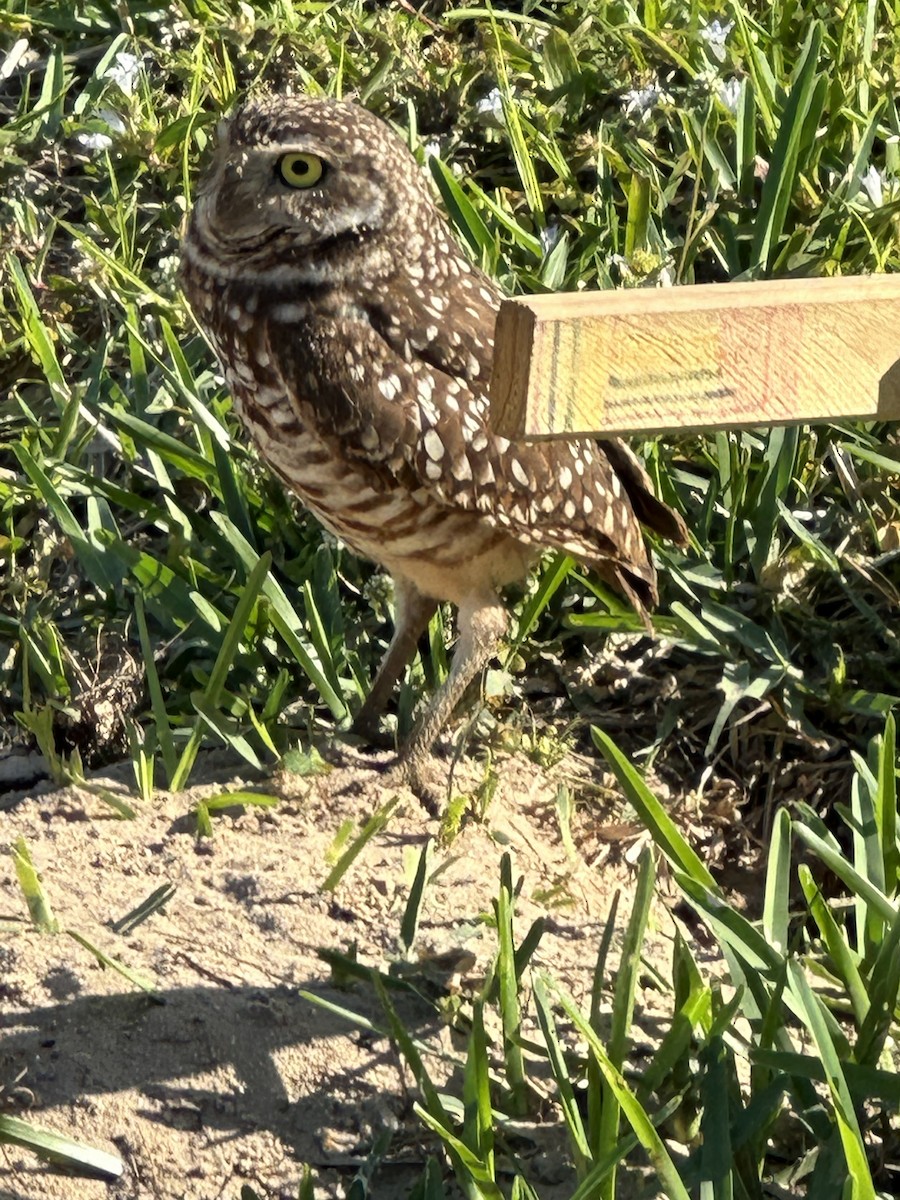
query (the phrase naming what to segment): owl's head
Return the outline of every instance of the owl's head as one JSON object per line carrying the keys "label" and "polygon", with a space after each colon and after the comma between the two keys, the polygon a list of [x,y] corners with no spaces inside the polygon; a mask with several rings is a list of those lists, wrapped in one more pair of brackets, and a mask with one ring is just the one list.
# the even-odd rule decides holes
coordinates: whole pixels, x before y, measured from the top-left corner
{"label": "owl's head", "polygon": [[191,230],[194,240],[203,242],[222,267],[233,266],[235,274],[266,266],[268,277],[301,273],[313,283],[318,269],[325,279],[348,253],[358,258],[368,247],[374,254],[386,233],[395,247],[403,244],[404,229],[419,235],[433,207],[429,192],[408,149],[385,123],[356,104],[325,99],[301,97],[270,99],[248,103],[220,126],[217,152],[198,189]]}

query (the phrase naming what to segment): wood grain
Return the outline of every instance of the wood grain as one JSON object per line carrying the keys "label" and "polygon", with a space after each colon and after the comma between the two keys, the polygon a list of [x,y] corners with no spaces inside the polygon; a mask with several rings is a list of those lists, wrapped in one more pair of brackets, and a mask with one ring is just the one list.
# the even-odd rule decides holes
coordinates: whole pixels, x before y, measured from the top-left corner
{"label": "wood grain", "polygon": [[491,395],[492,424],[497,432],[511,438],[538,438],[579,434],[653,433],[823,422],[852,418],[900,420],[900,274],[846,278],[776,281],[542,296],[503,302],[498,318]]}

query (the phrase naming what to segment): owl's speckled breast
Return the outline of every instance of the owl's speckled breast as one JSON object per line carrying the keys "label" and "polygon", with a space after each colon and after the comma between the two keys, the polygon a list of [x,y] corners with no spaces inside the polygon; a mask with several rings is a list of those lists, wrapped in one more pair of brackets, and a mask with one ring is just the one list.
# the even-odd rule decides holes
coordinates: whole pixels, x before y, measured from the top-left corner
{"label": "owl's speckled breast", "polygon": [[423,594],[457,603],[476,584],[481,587],[488,578],[496,588],[525,577],[537,553],[503,532],[490,527],[474,514],[438,505],[424,487],[413,489],[341,454],[332,437],[322,436],[310,419],[304,420],[300,411],[315,412],[313,404],[295,407],[273,379],[251,382],[252,368],[232,352],[225,376],[235,400],[236,411],[267,462],[327,530],[345,542],[355,553],[375,561],[393,575],[410,579]]}

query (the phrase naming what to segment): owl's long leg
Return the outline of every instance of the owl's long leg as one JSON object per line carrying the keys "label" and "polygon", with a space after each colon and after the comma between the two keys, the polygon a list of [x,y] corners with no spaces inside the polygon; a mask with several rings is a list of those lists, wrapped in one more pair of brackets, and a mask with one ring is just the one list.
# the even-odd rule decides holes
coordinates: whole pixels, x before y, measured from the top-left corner
{"label": "owl's long leg", "polygon": [[436,805],[438,791],[434,784],[430,751],[436,739],[448,721],[470,682],[494,654],[508,627],[508,613],[496,594],[489,592],[468,599],[459,606],[458,620],[460,635],[455,649],[450,673],[417,722],[400,755],[401,768],[410,787],[429,808]]}
{"label": "owl's long leg", "polygon": [[395,629],[390,643],[365,702],[353,722],[352,731],[375,743],[379,740],[378,721],[386,706],[397,681],[414,654],[419,640],[437,607],[437,601],[423,595],[407,580],[395,577]]}

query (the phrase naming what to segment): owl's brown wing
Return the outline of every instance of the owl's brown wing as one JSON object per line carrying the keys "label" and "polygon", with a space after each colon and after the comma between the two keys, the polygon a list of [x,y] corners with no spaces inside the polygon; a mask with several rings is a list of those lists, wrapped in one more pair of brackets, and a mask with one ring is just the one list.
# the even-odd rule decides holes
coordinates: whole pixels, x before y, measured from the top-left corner
{"label": "owl's brown wing", "polygon": [[[655,576],[627,488],[602,446],[586,441],[532,445],[513,443],[492,433],[486,425],[486,400],[463,383],[420,360],[407,361],[395,353],[366,321],[354,322],[352,337],[345,322],[339,331],[332,320],[322,320],[300,341],[271,342],[280,332],[276,325],[267,330],[273,361],[279,364],[284,389],[297,405],[313,410],[318,434],[339,440],[341,452],[392,476],[413,494],[419,489],[446,506],[476,513],[487,523],[534,547],[560,549],[593,567],[628,596],[640,612],[656,602]],[[353,363],[348,362],[347,344],[353,345]]]}
{"label": "owl's brown wing", "polygon": [[461,257],[457,248],[446,243],[446,252],[439,255],[429,267],[429,285],[413,279],[406,264],[379,294],[370,296],[365,307],[371,325],[397,355],[407,360],[417,358],[439,371],[486,390],[490,379],[495,321],[502,296],[494,283],[478,269]]}
{"label": "owl's brown wing", "polygon": [[[448,298],[452,321],[438,319],[437,310],[429,310],[421,286],[400,271],[384,295],[367,303],[366,310],[373,327],[396,354],[410,362],[417,357],[439,372],[470,384],[473,390],[472,402],[480,413],[487,413],[486,391],[490,380],[493,352],[495,319],[503,295],[490,278],[476,267],[462,260],[453,246],[452,257],[440,259],[445,264],[442,291]],[[689,539],[682,517],[656,498],[645,468],[630,448],[620,438],[598,439],[596,453],[606,458],[621,481],[639,521],[663,537],[683,546]]]}

